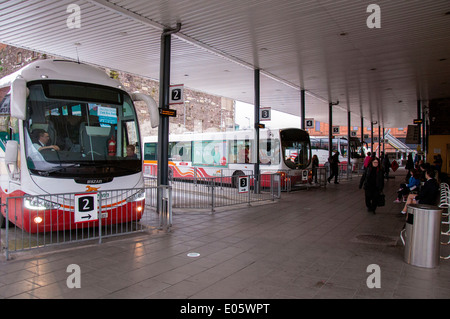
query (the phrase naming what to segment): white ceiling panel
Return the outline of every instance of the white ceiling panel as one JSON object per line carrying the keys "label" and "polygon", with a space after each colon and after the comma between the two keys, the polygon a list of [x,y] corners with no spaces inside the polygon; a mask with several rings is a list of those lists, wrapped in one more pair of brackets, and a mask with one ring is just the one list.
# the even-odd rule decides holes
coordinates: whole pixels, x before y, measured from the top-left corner
{"label": "white ceiling panel", "polygon": [[[352,113],[352,121],[359,125],[361,116],[365,117],[365,125],[370,125],[371,119],[389,127],[404,127],[416,117],[417,101],[450,96],[450,0],[403,1],[381,0],[376,2],[381,8],[381,29],[371,29],[366,26],[369,2],[349,0],[149,0],[120,1],[116,0],[54,1],[0,1],[0,42],[128,72],[155,79],[159,79],[160,39],[162,30],[182,22],[181,31],[172,37],[171,83],[184,83],[187,87],[251,103],[254,99],[254,68],[261,69],[261,105],[296,115],[300,114],[300,89],[306,89],[306,117],[328,122],[328,102],[340,102],[334,109],[333,123],[347,125],[347,111]],[[78,4],[81,9],[81,29],[69,29],[66,24],[68,4]]]}

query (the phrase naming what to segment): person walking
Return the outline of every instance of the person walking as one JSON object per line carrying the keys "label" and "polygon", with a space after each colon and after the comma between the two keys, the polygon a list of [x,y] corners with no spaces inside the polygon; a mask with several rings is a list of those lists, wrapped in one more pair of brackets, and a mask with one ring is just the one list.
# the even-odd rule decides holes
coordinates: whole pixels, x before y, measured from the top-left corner
{"label": "person walking", "polygon": [[314,183],[318,184],[317,173],[317,168],[319,167],[319,163],[318,156],[315,154],[312,159],[312,178],[314,178]]}
{"label": "person walking", "polygon": [[331,180],[334,176],[335,180],[334,183],[337,184],[339,184],[338,180],[339,166],[340,161],[339,160],[339,154],[340,154],[337,150],[336,152],[329,160],[330,164],[331,174],[327,180],[329,184]]}
{"label": "person walking", "polygon": [[365,192],[365,202],[368,212],[372,212],[374,215],[378,205],[380,194],[382,193],[384,186],[384,173],[381,167],[379,158],[374,158],[365,171],[363,175],[360,180],[359,189],[364,188]]}

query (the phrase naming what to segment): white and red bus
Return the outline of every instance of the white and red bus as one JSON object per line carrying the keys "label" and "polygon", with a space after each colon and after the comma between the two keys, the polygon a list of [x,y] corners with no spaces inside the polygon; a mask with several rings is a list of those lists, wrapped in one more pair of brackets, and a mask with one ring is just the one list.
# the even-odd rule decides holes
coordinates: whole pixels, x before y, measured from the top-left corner
{"label": "white and red bus", "polygon": [[[60,60],[39,60],[0,80],[0,191],[3,205],[9,197],[14,204],[8,207],[7,217],[4,204],[1,209],[0,222],[4,225],[8,220],[29,233],[71,229],[75,228],[74,211],[75,207],[74,200],[49,201],[45,199],[52,194],[94,192],[101,192],[103,217],[102,224],[106,225],[141,219],[143,212],[145,197],[140,148],[133,158],[126,158],[126,145],[141,145],[138,122],[133,100],[145,100],[150,107],[153,116],[157,110],[155,103],[139,94],[131,96],[123,90],[120,82],[109,77],[104,71],[77,62]],[[78,228],[95,226],[96,222],[77,224]],[[127,189],[131,191],[111,191]]]}
{"label": "white and red bus", "polygon": [[[317,155],[319,161],[319,165],[321,166],[328,162],[329,152],[329,138],[326,136],[310,136],[311,143],[312,155]],[[332,139],[332,155],[337,151],[339,152],[339,161],[343,164],[347,164],[348,160],[349,145],[347,137],[336,137]],[[365,154],[367,150],[367,144],[365,148],[359,139],[355,137],[350,137],[350,154],[351,162],[354,166],[360,162],[364,160],[364,158],[361,154]]]}
{"label": "white and red bus", "polygon": [[[173,134],[169,135],[169,174],[174,178],[213,177],[219,177],[233,185],[236,180],[235,176],[253,174],[256,160],[256,147],[254,135],[254,130],[243,130],[241,131],[213,132],[197,133]],[[261,181],[264,185],[264,174],[281,173],[283,183],[285,178],[291,177],[291,184],[301,180],[302,170],[310,168],[311,152],[309,135],[306,131],[294,128],[284,129],[260,129],[260,135],[259,148]],[[144,174],[153,176],[157,175],[157,136],[149,136],[144,138],[143,152],[144,160]]]}

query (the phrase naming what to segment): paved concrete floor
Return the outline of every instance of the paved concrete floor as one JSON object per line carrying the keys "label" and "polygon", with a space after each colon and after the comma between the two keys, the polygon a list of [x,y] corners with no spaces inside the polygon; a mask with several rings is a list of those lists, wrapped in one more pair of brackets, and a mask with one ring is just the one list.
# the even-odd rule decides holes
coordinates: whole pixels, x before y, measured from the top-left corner
{"label": "paved concrete floor", "polygon": [[[410,266],[403,261],[403,248],[398,236],[405,220],[399,215],[402,205],[393,203],[395,193],[404,176],[398,176],[386,182],[386,206],[378,209],[375,216],[365,210],[363,191],[358,189],[358,178],[337,185],[329,184],[326,189],[312,189],[283,194],[280,201],[218,210],[213,216],[206,212],[178,212],[173,216],[174,225],[172,233],[155,232],[105,240],[103,244],[83,244],[78,247],[34,255],[17,255],[14,260],[0,262],[0,298],[138,298],[247,299],[356,298],[450,298],[450,261],[441,261],[439,267],[432,269]],[[79,265],[81,273],[81,288],[67,288],[67,278],[72,275],[66,271],[69,264]],[[368,289],[367,278],[372,274],[366,271],[370,264],[379,265],[381,288]],[[200,253],[199,257],[188,257],[191,252]]]}

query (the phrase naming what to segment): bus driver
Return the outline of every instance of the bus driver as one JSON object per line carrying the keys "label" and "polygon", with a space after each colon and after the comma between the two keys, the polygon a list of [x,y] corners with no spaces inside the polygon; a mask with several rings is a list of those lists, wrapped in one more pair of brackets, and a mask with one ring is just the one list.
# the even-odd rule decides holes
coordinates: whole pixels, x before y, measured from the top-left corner
{"label": "bus driver", "polygon": [[36,138],[37,136],[37,141],[33,143],[33,144],[37,150],[41,152],[42,151],[48,149],[58,151],[61,149],[56,145],[47,145],[50,139],[49,135],[45,130],[41,129],[37,129],[33,131],[33,136],[34,134]]}

